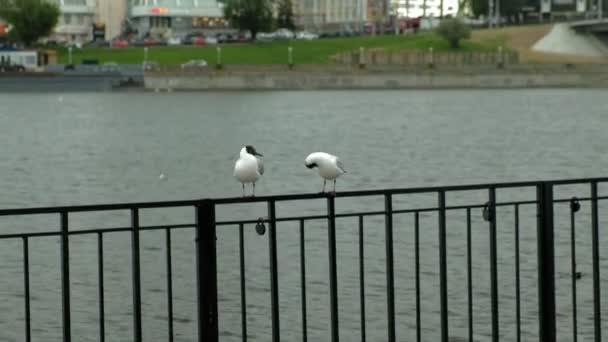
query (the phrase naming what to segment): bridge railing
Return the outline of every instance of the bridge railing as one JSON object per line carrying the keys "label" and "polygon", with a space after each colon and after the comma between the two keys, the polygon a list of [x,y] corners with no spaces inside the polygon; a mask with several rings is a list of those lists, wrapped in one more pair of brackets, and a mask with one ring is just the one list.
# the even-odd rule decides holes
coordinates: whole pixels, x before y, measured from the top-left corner
{"label": "bridge railing", "polygon": [[[366,283],[364,230],[371,229],[364,224],[372,217],[383,217],[385,295],[386,341],[398,341],[397,329],[401,322],[395,308],[395,219],[406,214],[414,218],[415,337],[417,341],[425,340],[421,326],[421,268],[420,217],[429,213],[436,215],[437,248],[438,260],[436,270],[439,276],[439,315],[438,340],[448,342],[452,336],[449,329],[453,310],[448,307],[451,284],[448,275],[448,230],[453,223],[447,213],[458,212],[464,216],[466,248],[466,302],[467,340],[475,340],[473,309],[474,302],[472,268],[472,219],[480,215],[487,224],[489,253],[488,258],[489,269],[490,333],[492,341],[506,340],[500,329],[499,281],[497,225],[500,211],[508,210],[513,216],[512,224],[514,265],[515,340],[522,340],[522,322],[520,270],[520,212],[525,208],[533,210],[536,216],[537,285],[538,289],[536,314],[539,328],[538,339],[543,342],[553,342],[557,340],[556,317],[556,260],[555,247],[556,219],[566,213],[570,218],[569,222],[559,222],[560,226],[570,225],[571,290],[571,312],[565,313],[572,321],[572,339],[578,339],[577,326],[577,280],[580,275],[577,269],[575,229],[576,217],[582,202],[590,205],[591,268],[593,300],[593,341],[602,341],[600,257],[600,223],[599,202],[608,199],[598,195],[598,185],[608,182],[608,178],[563,180],[342,192],[335,194],[305,194],[182,201],[0,210],[0,217],[42,215],[55,215],[60,223],[59,231],[1,234],[0,239],[22,239],[23,257],[25,324],[24,341],[31,341],[31,311],[29,241],[42,236],[59,236],[62,306],[62,335],[65,342],[76,340],[72,335],[72,311],[70,283],[70,238],[76,235],[92,235],[97,237],[99,341],[105,341],[104,274],[104,235],[113,232],[129,232],[131,237],[131,269],[133,341],[143,341],[142,322],[140,233],[144,231],[163,231],[165,236],[167,288],[167,341],[174,341],[172,253],[171,233],[178,229],[193,229],[196,234],[196,290],[198,341],[212,342],[221,340],[218,323],[222,316],[218,314],[218,276],[224,266],[218,263],[216,238],[219,227],[238,227],[239,236],[240,340],[247,341],[248,335],[247,293],[244,230],[253,225],[260,235],[266,235],[268,240],[270,309],[270,334],[272,341],[281,341],[281,312],[277,232],[280,226],[288,222],[297,224],[300,265],[297,271],[300,285],[301,307],[301,340],[307,342],[309,333],[307,300],[311,295],[307,292],[306,233],[310,221],[323,222],[327,230],[328,294],[329,328],[327,333],[332,342],[340,340],[339,314],[340,310],[336,225],[337,220],[349,218],[357,221],[359,300],[359,323],[361,341],[369,339],[366,325],[370,318],[366,308]],[[86,212],[111,212],[129,211],[131,225],[126,227],[78,230],[70,230],[70,215]],[[167,225],[141,225],[140,212],[146,208],[192,208],[194,223]],[[267,217],[220,221],[215,217],[218,209],[236,210],[233,206],[247,206],[265,204]],[[277,204],[296,203],[301,201],[321,201],[326,209],[311,215],[286,216],[277,209]],[[336,203],[352,199],[382,198],[382,210],[372,210],[337,212]],[[427,207],[403,208],[395,206],[395,200],[422,194],[435,197],[435,204]],[[447,199],[469,191],[485,193],[484,199],[475,203],[453,204]],[[558,198],[554,193],[569,186],[582,186],[588,188],[588,196]],[[524,200],[497,201],[503,191],[533,191],[534,195]]]}

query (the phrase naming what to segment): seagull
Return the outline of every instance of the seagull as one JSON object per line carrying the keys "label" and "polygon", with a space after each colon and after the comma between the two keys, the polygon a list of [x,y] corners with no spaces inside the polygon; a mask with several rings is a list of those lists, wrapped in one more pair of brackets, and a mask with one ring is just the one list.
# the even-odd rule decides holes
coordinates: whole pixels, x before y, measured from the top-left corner
{"label": "seagull", "polygon": [[236,161],[234,169],[234,175],[238,181],[242,183],[243,197],[245,197],[245,183],[252,183],[253,189],[252,196],[255,196],[255,182],[264,174],[264,166],[262,160],[255,156],[263,156],[262,154],[258,153],[253,145],[246,145],[241,150],[239,159]]}
{"label": "seagull", "polygon": [[333,155],[323,152],[314,152],[309,155],[305,160],[305,165],[310,169],[317,167],[320,175],[324,180],[322,192],[325,192],[325,187],[328,180],[333,181],[334,185],[332,194],[335,194],[336,180],[337,178],[346,172],[339,158]]}

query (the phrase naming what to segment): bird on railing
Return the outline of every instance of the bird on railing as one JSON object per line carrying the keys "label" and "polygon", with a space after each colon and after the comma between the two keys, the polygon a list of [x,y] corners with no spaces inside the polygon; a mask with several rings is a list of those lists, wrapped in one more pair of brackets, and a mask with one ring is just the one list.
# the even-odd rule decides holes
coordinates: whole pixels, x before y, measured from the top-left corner
{"label": "bird on railing", "polygon": [[326,181],[333,181],[333,191],[330,193],[335,195],[336,185],[336,179],[346,172],[341,162],[337,156],[323,152],[314,152],[307,156],[305,160],[305,165],[310,169],[317,167],[320,176],[323,178],[323,187],[321,192],[325,194]]}
{"label": "bird on railing", "polygon": [[263,161],[256,156],[264,156],[257,151],[253,145],[246,145],[241,150],[239,159],[236,161],[234,169],[234,177],[242,184],[243,196],[245,198],[245,183],[252,183],[252,197],[255,196],[255,185],[258,180],[264,173],[264,168]]}

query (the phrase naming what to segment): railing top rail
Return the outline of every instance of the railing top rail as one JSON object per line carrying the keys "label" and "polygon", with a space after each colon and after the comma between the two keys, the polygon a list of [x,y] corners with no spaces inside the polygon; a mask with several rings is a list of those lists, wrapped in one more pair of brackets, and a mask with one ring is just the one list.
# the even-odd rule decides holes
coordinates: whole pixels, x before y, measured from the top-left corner
{"label": "railing top rail", "polygon": [[[208,201],[221,205],[232,204],[277,201],[287,201],[306,200],[326,198],[331,195],[324,193],[309,193],[302,194],[275,195],[252,197],[241,197],[206,199],[200,199],[177,201],[151,202],[141,202],[109,204],[68,206],[1,209],[0,216],[9,216],[66,213],[101,211],[113,211],[137,209],[146,209],[196,206]],[[340,198],[374,196],[444,192],[452,192],[482,190],[491,188],[498,189],[533,187],[546,182],[552,185],[566,185],[599,183],[608,182],[608,177],[601,178],[591,178],[569,179],[542,181],[543,180],[533,181],[498,183],[492,183],[446,186],[383,189],[339,192],[334,196]]]}

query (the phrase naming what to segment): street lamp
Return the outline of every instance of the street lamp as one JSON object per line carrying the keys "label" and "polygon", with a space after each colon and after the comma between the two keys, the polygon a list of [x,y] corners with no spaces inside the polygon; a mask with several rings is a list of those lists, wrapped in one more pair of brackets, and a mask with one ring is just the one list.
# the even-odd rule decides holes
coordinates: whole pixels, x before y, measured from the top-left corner
{"label": "street lamp", "polygon": [[72,47],[70,47],[72,46],[68,47],[69,59],[69,63],[70,65],[74,64],[72,62]]}

